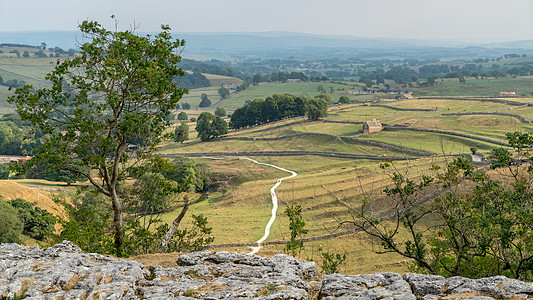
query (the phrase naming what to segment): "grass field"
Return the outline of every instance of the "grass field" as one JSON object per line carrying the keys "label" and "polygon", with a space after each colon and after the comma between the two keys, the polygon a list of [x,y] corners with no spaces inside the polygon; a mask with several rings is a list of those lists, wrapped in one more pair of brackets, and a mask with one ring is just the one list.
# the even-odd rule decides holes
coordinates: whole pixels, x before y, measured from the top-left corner
{"label": "grass field", "polygon": [[[226,108],[224,109],[234,110],[243,106],[247,99],[251,101],[257,98],[265,98],[274,94],[291,94],[297,96],[302,96],[313,97],[319,94],[316,88],[320,85],[324,87],[329,92],[331,87],[335,90],[349,89],[353,86],[343,84],[324,82],[300,82],[298,83],[265,83],[255,86],[251,86],[245,90],[231,95],[220,103],[219,106]],[[334,93],[330,94],[335,102],[342,95]]]}
{"label": "grass field", "polygon": [[210,74],[202,74],[210,81],[211,85],[211,86],[219,88],[222,84],[235,84],[239,85],[243,83],[243,80],[242,80],[238,78],[225,76]]}
{"label": "grass field", "polygon": [[460,83],[458,78],[439,80],[437,85],[432,87],[416,88],[412,89],[415,96],[437,96],[441,95],[454,96],[474,96],[497,97],[501,91],[505,91],[516,92],[517,96],[524,97],[529,97],[533,96],[533,92],[530,87],[533,85],[533,76],[522,76],[524,77],[510,78],[490,78],[484,79],[466,78],[466,83]]}

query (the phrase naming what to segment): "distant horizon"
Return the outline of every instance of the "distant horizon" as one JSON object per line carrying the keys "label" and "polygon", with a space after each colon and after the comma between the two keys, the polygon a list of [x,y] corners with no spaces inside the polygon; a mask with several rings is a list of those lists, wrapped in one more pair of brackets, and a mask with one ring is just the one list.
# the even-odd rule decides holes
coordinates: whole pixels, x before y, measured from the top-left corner
{"label": "distant horizon", "polygon": [[[463,44],[463,46],[467,46],[489,44],[494,44],[510,42],[522,42],[533,41],[533,37],[526,39],[522,39],[516,40],[512,39],[502,40],[495,40],[445,39],[428,39],[420,38],[398,37],[363,36],[340,34],[319,34],[291,31],[281,31],[279,30],[273,31],[198,31],[180,32],[172,30],[171,33],[175,35],[183,34],[184,35],[251,35],[260,36],[269,34],[275,37],[286,35],[292,35],[316,37],[328,37],[342,39],[355,40],[362,39],[387,41],[407,41],[430,42],[440,43]],[[0,34],[33,33],[55,33],[81,33],[77,30],[58,29],[54,30],[38,29],[36,30],[14,30],[10,31],[0,30]],[[140,34],[155,33],[158,31],[139,31]],[[8,41],[2,41],[0,36],[0,43],[12,43]]]}

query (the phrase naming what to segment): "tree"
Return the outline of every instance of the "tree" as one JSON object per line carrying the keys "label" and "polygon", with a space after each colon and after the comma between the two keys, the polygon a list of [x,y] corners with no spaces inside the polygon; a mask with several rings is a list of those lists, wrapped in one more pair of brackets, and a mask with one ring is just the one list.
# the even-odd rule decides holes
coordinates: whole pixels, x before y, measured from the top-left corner
{"label": "tree", "polygon": [[192,74],[186,74],[186,76],[180,79],[180,86],[181,86],[188,89],[194,89],[211,86],[210,82],[204,75],[200,73],[195,72]]}
{"label": "tree", "polygon": [[0,121],[0,154],[7,155],[27,155],[30,150],[24,146],[28,144],[24,140],[24,133],[14,122],[10,121]]}
{"label": "tree", "polygon": [[306,224],[303,218],[302,209],[301,205],[290,205],[292,206],[287,206],[284,212],[289,219],[289,229],[291,232],[291,236],[290,240],[286,244],[283,251],[295,257],[298,255],[303,247],[303,243],[301,240],[302,236],[308,233],[308,230],[304,228]]}
{"label": "tree", "polygon": [[174,141],[177,142],[183,143],[183,142],[188,140],[189,138],[189,126],[186,121],[182,121],[179,126],[175,129],[174,136]]}
{"label": "tree", "polygon": [[188,116],[186,112],[180,112],[177,117],[178,120],[187,120],[188,118]]}
{"label": "tree", "polygon": [[229,90],[222,86],[218,89],[218,94],[220,95],[220,99],[224,99],[225,98],[230,94]]}
{"label": "tree", "polygon": [[327,116],[328,105],[328,101],[324,98],[320,97],[314,97],[316,98],[309,99],[306,103],[306,113],[308,117],[309,120],[318,120],[319,118]]}
{"label": "tree", "polygon": [[207,107],[211,106],[211,102],[207,95],[208,94],[203,93],[201,96],[201,101],[199,105],[199,107]]}
{"label": "tree", "polygon": [[42,42],[40,48],[40,49],[45,50],[46,50],[47,46],[48,45],[44,42]]}
{"label": "tree", "polygon": [[26,58],[29,58],[30,56],[28,51],[24,51],[22,56]]}
{"label": "tree", "polygon": [[41,48],[40,50],[35,52],[35,56],[36,54],[39,58],[43,58],[47,57],[47,56],[43,50]]}
{"label": "tree", "polygon": [[342,104],[346,104],[351,102],[350,98],[346,96],[342,96],[340,97],[338,102]]}
{"label": "tree", "polygon": [[[118,183],[133,176],[135,168],[153,154],[156,144],[171,135],[163,133],[169,123],[164,119],[176,105],[186,90],[177,87],[174,79],[185,74],[177,65],[180,61],[179,52],[185,41],[173,40],[168,26],[162,25],[162,32],[154,36],[140,36],[131,31],[108,31],[95,21],[83,21],[79,27],[87,42],[81,46],[79,55],[56,66],[44,79],[52,82],[52,87],[35,90],[29,85],[17,89],[8,101],[16,106],[22,119],[30,121],[32,125],[48,135],[48,139],[36,150],[36,154],[24,168],[37,164],[45,166],[47,171],[70,170],[68,166],[71,161],[84,167],[82,174],[96,190],[103,194],[111,204],[113,211],[114,240],[115,254],[122,255],[124,234],[123,211],[122,206],[124,194],[117,188]],[[133,140],[137,141],[138,150],[134,153],[128,152],[128,144]]]}
{"label": "tree", "polygon": [[228,126],[226,122],[221,118],[210,113],[206,112],[202,112],[198,118],[196,128],[195,128],[198,133],[198,135],[202,141],[208,140],[228,133]]}
{"label": "tree", "polygon": [[191,108],[190,104],[186,102],[183,102],[182,104],[182,108],[185,110],[187,110]]}
{"label": "tree", "polygon": [[219,117],[223,117],[226,116],[226,111],[225,109],[221,107],[217,107],[215,111],[215,115]]}
{"label": "tree", "polygon": [[85,181],[85,177],[81,174],[85,173],[82,166],[73,161],[69,162],[66,162],[65,168],[60,169],[56,171],[51,172],[46,170],[42,165],[37,164],[29,168],[26,173],[26,178],[43,179],[53,181],[64,182],[68,185],[80,181]]}

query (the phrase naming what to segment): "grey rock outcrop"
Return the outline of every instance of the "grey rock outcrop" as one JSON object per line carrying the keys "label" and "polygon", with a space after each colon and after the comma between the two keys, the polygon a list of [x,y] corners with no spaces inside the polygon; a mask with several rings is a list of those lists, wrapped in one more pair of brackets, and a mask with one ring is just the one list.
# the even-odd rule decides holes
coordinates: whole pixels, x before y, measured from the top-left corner
{"label": "grey rock outcrop", "polygon": [[165,268],[158,266],[145,267],[137,261],[113,258],[97,254],[83,253],[75,244],[66,241],[44,250],[36,246],[24,247],[14,244],[0,244],[0,300],[23,296],[29,299],[308,299],[461,299],[526,299],[533,294],[533,285],[501,276],[475,280],[459,277],[446,278],[439,276],[412,274],[381,273],[360,275],[349,275],[335,274],[320,276],[314,263],[300,260],[281,254],[268,258],[237,253],[206,251],[182,255],[176,261],[176,267]]}

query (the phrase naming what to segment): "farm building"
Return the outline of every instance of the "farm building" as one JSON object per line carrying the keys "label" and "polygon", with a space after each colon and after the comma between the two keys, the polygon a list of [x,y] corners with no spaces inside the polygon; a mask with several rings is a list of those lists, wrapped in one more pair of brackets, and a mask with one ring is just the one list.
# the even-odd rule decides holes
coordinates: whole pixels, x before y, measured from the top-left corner
{"label": "farm building", "polygon": [[232,83],[225,83],[227,84],[222,84],[222,88],[223,87],[229,90],[235,90],[238,86],[238,84]]}
{"label": "farm building", "polygon": [[382,126],[380,122],[374,119],[374,120],[369,121],[365,121],[363,125],[363,134],[368,134],[382,131]]}
{"label": "farm building", "polygon": [[4,164],[16,162],[25,162],[31,159],[31,157],[29,156],[21,156],[7,155],[3,155],[1,156],[0,157],[0,164]]}
{"label": "farm building", "polygon": [[404,100],[409,99],[413,99],[413,98],[412,94],[402,94],[400,97],[400,99]]}
{"label": "farm building", "polygon": [[516,93],[514,92],[500,92],[500,95],[498,96],[503,97],[516,97]]}

